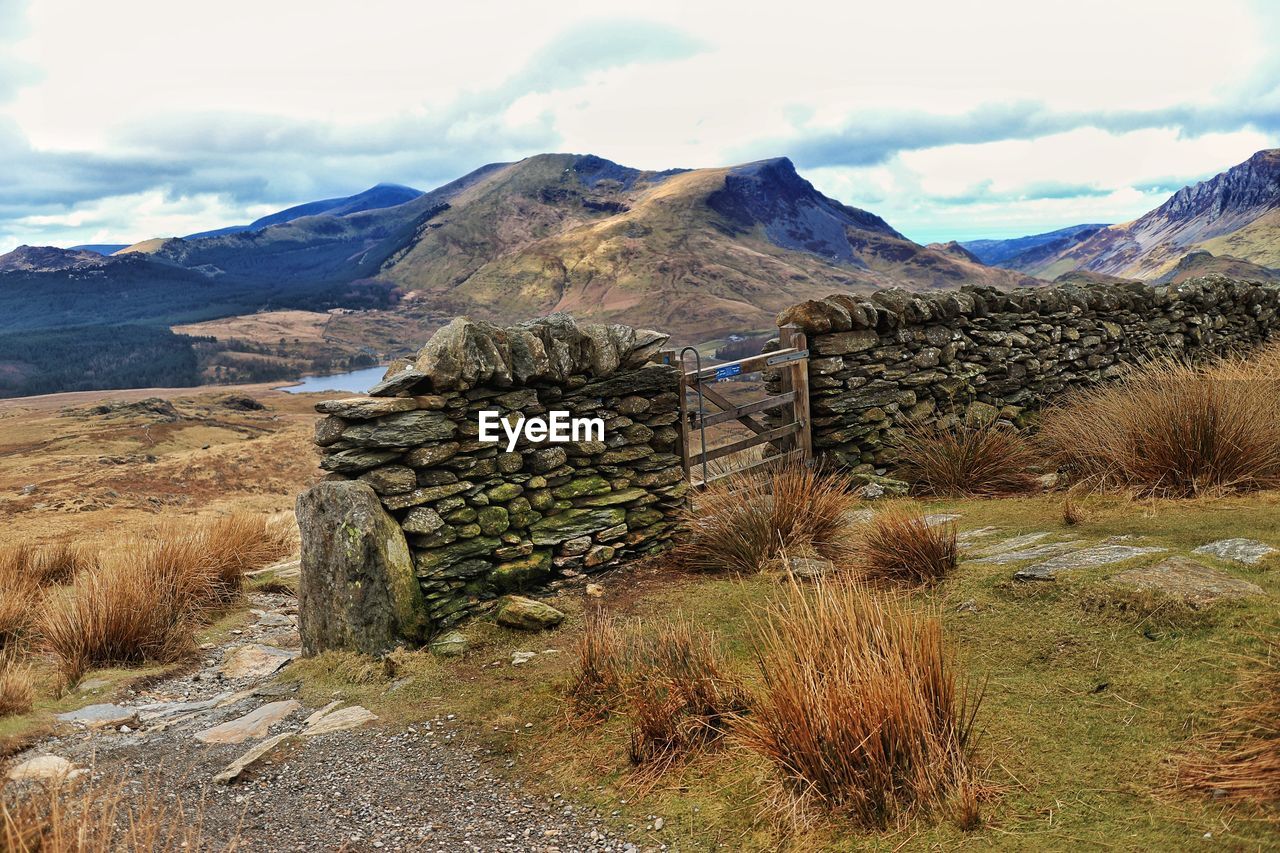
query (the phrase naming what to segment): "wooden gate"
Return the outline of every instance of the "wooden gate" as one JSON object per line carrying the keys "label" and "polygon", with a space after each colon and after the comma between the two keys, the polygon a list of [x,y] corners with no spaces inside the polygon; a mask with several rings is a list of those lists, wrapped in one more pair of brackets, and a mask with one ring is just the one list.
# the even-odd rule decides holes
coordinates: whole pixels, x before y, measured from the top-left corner
{"label": "wooden gate", "polygon": [[[686,369],[684,354],[694,348],[688,347],[680,353],[680,450],[685,477],[697,488],[714,481],[758,466],[790,460],[808,462],[812,456],[811,432],[809,423],[808,352],[805,334],[794,323],[780,328],[779,350],[704,368]],[[781,375],[780,393],[736,405],[715,387],[716,383],[762,370],[778,371]],[[708,448],[707,427],[731,422],[745,426],[753,435]],[[711,470],[710,463],[765,444],[772,445],[775,452],[761,459],[742,465],[725,464]],[[752,416],[776,409],[781,411],[775,426],[763,423]]]}

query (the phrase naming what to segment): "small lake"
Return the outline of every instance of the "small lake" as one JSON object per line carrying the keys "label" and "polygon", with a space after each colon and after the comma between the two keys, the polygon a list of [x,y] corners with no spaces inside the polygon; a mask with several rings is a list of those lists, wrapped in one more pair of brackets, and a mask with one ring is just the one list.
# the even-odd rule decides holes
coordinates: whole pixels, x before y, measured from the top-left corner
{"label": "small lake", "polygon": [[277,387],[277,389],[292,393],[301,393],[331,391],[341,391],[357,393],[365,393],[381,380],[386,371],[385,365],[342,373],[322,376],[307,376],[300,379],[298,384]]}

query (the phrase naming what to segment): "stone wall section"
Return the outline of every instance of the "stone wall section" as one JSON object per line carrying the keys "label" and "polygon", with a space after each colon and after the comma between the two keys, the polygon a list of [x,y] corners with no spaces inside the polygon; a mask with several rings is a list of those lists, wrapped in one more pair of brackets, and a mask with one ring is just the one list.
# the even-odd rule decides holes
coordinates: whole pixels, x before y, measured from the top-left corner
{"label": "stone wall section", "polygon": [[[796,323],[808,335],[811,420],[815,453],[861,473],[881,473],[894,460],[902,432],[911,422],[951,424],[962,418],[980,422],[999,419],[1021,427],[1031,422],[1033,411],[1070,390],[1116,379],[1130,365],[1158,356],[1200,358],[1250,348],[1273,338],[1280,298],[1280,287],[1210,276],[1175,285],[1153,287],[1139,283],[1048,286],[1008,292],[976,287],[930,294],[888,289],[866,296],[837,295],[797,305],[779,315],[778,324]],[[765,376],[772,392],[778,393],[777,377]]]}
{"label": "stone wall section", "polygon": [[[670,539],[687,490],[677,453],[677,368],[649,362],[667,336],[617,325],[578,324],[564,314],[554,316],[507,329],[459,318],[436,334],[414,360],[395,365],[371,396],[320,402],[316,438],[329,479],[356,480],[369,485],[406,535],[432,633],[484,608],[503,593],[544,587],[560,579],[603,570],[663,545]],[[479,439],[479,414],[486,410],[534,417],[556,409],[605,421],[604,441],[521,443],[514,450]]]}

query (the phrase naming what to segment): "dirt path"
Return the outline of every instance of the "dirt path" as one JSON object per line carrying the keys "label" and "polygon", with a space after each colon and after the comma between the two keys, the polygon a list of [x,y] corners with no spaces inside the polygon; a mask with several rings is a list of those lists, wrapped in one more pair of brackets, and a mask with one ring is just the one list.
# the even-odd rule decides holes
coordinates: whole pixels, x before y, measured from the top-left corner
{"label": "dirt path", "polygon": [[[390,726],[344,706],[320,710],[297,701],[298,682],[276,682],[275,673],[297,654],[296,602],[290,595],[253,594],[251,621],[222,645],[204,649],[199,669],[152,684],[109,703],[93,698],[93,678],[79,685],[88,706],[77,715],[98,717],[94,726],[74,719],[61,721],[58,732],[16,757],[13,766],[38,756],[56,755],[104,780],[124,779],[130,793],[151,785],[165,801],[175,794],[188,808],[201,803],[204,835],[214,849],[238,836],[240,850],[633,851],[639,849],[605,830],[601,817],[555,797],[536,796],[505,776],[500,759],[469,742],[464,723],[451,715],[407,726]],[[283,742],[232,782],[215,781],[215,776],[256,746],[281,736]],[[343,709],[356,722],[344,729]],[[338,730],[322,734],[325,722]]]}

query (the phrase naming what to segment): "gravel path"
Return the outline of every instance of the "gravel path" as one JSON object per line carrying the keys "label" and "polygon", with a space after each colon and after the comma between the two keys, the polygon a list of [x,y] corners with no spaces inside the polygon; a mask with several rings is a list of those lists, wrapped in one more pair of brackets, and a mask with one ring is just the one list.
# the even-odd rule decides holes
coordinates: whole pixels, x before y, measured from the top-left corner
{"label": "gravel path", "polygon": [[[282,595],[254,595],[254,621],[223,647],[207,648],[201,669],[155,683],[118,700],[124,714],[137,712],[139,718],[91,730],[71,723],[15,758],[15,764],[40,755],[55,755],[92,770],[95,779],[125,779],[130,793],[151,786],[166,800],[176,795],[189,810],[200,804],[204,836],[216,850],[238,836],[240,850],[603,851],[636,851],[641,849],[607,830],[600,815],[555,797],[535,796],[501,772],[502,760],[468,741],[464,722],[448,717],[401,727],[374,722],[359,728],[288,739],[233,784],[218,784],[213,776],[267,737],[304,730],[304,720],[317,708],[299,707],[261,733],[237,743],[203,743],[195,735],[271,704],[293,701],[296,684],[272,682],[271,672],[227,678],[225,667],[246,647],[289,651],[297,647],[293,599]],[[190,711],[190,703],[210,704]]]}

